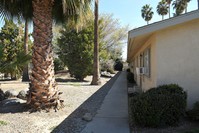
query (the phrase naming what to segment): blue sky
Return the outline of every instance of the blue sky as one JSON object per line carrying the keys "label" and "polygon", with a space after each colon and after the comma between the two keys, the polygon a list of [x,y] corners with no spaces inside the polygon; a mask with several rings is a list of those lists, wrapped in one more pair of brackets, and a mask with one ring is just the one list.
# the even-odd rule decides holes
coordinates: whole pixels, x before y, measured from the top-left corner
{"label": "blue sky", "polygon": [[[157,14],[156,11],[156,7],[158,3],[160,0],[122,0],[99,0],[100,7],[99,8],[100,13],[109,13],[113,14],[114,18],[115,18],[119,19],[122,25],[127,25],[128,23],[131,29],[145,25],[146,25],[146,22],[142,19],[141,14],[141,10],[142,6],[146,4],[150,4],[153,8],[154,15],[150,23],[154,22],[159,21],[163,18]],[[191,1],[188,6],[188,11],[196,10],[197,8],[197,0],[191,0]],[[174,11],[171,11],[171,17],[173,12],[174,14]],[[168,15],[164,17],[168,19]]]}
{"label": "blue sky", "polygon": [[[141,15],[141,10],[142,6],[146,4],[150,4],[153,8],[154,15],[151,21],[149,22],[151,23],[159,21],[163,18],[157,14],[156,11],[156,7],[158,3],[161,0],[99,0],[99,12],[102,13],[106,13],[113,14],[113,16],[115,19],[119,19],[121,25],[129,25],[130,29],[136,28],[147,24],[146,23],[142,18]],[[196,10],[197,8],[197,0],[191,0],[191,1],[188,6],[188,11]],[[123,49],[123,58],[126,58],[126,44],[123,45],[125,45]],[[171,11],[171,17],[173,12],[174,14],[174,11]],[[168,15],[164,17],[168,19]],[[2,24],[0,21],[0,26],[1,28]]]}

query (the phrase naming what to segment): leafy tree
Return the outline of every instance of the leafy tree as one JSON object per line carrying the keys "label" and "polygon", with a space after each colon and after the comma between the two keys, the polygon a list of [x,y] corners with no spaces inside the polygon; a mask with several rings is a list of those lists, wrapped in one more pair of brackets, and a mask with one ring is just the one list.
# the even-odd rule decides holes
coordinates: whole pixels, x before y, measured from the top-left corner
{"label": "leafy tree", "polygon": [[55,58],[54,61],[54,65],[55,69],[54,67],[55,73],[61,70],[64,70],[65,65],[64,64],[60,59],[61,58]]}
{"label": "leafy tree", "polygon": [[0,15],[3,16],[10,14],[16,16],[20,15],[24,16],[23,12],[24,12],[26,5],[32,5],[32,8],[28,8],[31,12],[30,18],[33,18],[33,33],[34,43],[33,48],[32,65],[33,63],[32,73],[30,77],[31,81],[30,91],[29,96],[27,103],[33,108],[38,110],[43,109],[54,107],[55,110],[57,110],[60,104],[58,103],[64,102],[59,100],[59,95],[55,80],[54,71],[53,57],[52,46],[52,30],[53,18],[57,22],[62,22],[66,19],[69,19],[75,21],[86,12],[92,0],[83,0],[79,1],[63,0],[65,1],[59,0],[0,0]]}
{"label": "leafy tree", "polygon": [[77,30],[66,27],[61,31],[62,35],[61,36],[58,40],[58,45],[60,49],[60,51],[58,54],[60,58],[68,68],[71,75],[75,77],[78,80],[82,80],[88,75],[92,73],[93,55],[93,28],[91,24],[90,26],[81,30],[77,32]]}
{"label": "leafy tree", "polygon": [[158,3],[157,8],[157,13],[160,15],[162,15],[162,21],[164,19],[164,15],[167,15],[168,11],[168,6],[165,0],[162,0]]}
{"label": "leafy tree", "polygon": [[21,76],[22,69],[28,60],[30,58],[28,58],[29,56],[27,54],[27,58],[22,58],[26,56],[25,52],[24,54],[23,45],[23,37],[20,35],[23,35],[23,30],[16,25],[12,20],[9,20],[5,19],[5,24],[2,28],[0,34],[0,43],[2,56],[0,58],[0,69],[2,73],[8,73],[10,74],[12,79],[16,79],[16,78]]}
{"label": "leafy tree", "polygon": [[147,4],[143,6],[141,10],[141,15],[144,20],[148,22],[146,23],[149,24],[149,22],[152,18],[154,13],[152,10],[152,6],[151,8],[150,5]]}
{"label": "leafy tree", "polygon": [[[117,58],[121,58],[122,50],[122,45],[124,41],[127,37],[128,26],[123,27],[121,26],[120,25],[118,20],[113,18],[113,15],[107,14],[101,14],[99,18],[99,48],[100,68],[104,71],[112,71],[114,62]],[[90,42],[93,42],[94,30],[93,16],[89,16],[88,18],[87,16],[87,22],[82,27],[76,34],[72,33],[76,31],[75,30],[71,30],[68,34],[69,29],[70,29],[68,25],[64,27],[54,28],[57,29],[63,29],[58,36],[55,29],[55,33],[58,37],[61,35],[62,36],[58,39],[59,41],[54,40],[55,44],[55,48],[56,54],[59,50],[58,54],[60,58],[61,56],[62,61],[66,62],[66,58],[72,59],[72,62],[74,57],[73,55],[72,57],[68,54],[66,54],[66,50],[67,48],[65,46],[70,44],[66,44],[66,42],[70,42],[70,43],[76,45],[74,44],[78,45],[80,44],[75,41],[79,39],[79,35],[82,34],[86,34],[80,36],[88,36],[88,33],[83,31],[93,30],[90,33],[90,37],[87,39],[91,39]],[[80,54],[82,57],[81,52],[76,53],[75,49],[74,49],[70,49],[71,54],[72,53]],[[73,36],[73,41],[72,39],[69,41],[67,38],[71,35]],[[93,55],[93,50],[90,50],[90,55]],[[80,41],[83,43],[88,43],[84,40]],[[106,68],[107,64],[112,67],[107,67]],[[77,65],[77,69],[81,68]],[[67,66],[67,63],[64,64]],[[89,68],[92,66],[88,66]],[[59,40],[62,39],[61,41]],[[71,57],[66,57],[69,56]]]}
{"label": "leafy tree", "polygon": [[112,59],[115,60],[118,58],[121,58],[122,52],[122,47],[124,43],[127,38],[128,33],[127,33],[129,28],[126,26],[122,27],[118,19],[114,19],[113,16],[114,15],[106,14],[102,14],[99,19],[99,35],[100,53],[100,60],[104,61]]}

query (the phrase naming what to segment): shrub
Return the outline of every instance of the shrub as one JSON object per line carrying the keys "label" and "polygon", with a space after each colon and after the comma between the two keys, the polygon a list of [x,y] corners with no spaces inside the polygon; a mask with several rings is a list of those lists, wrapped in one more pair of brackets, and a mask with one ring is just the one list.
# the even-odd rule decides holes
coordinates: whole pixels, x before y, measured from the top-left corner
{"label": "shrub", "polygon": [[54,68],[55,72],[62,70],[64,70],[64,64],[59,58],[55,58],[54,61]]}
{"label": "shrub", "polygon": [[135,83],[134,78],[134,74],[130,72],[128,72],[127,75],[127,79],[129,83]]}
{"label": "shrub", "polygon": [[59,52],[57,53],[59,57],[64,63],[68,68],[70,75],[77,79],[78,80],[84,80],[84,78],[92,73],[93,69],[93,38],[92,29],[93,27],[84,28],[78,31],[74,29],[72,29],[66,26],[61,32],[61,35],[59,39],[58,40]]}
{"label": "shrub", "polygon": [[125,71],[130,72],[130,68],[129,68]]}
{"label": "shrub", "polygon": [[113,68],[113,64],[114,64],[113,60],[103,60],[105,61],[100,61],[100,67],[101,71],[106,71],[112,74],[114,74],[115,73]]}
{"label": "shrub", "polygon": [[115,72],[116,71],[122,71],[123,67],[123,64],[121,60],[117,59],[116,59],[114,67]]}
{"label": "shrub", "polygon": [[189,110],[187,113],[188,117],[192,119],[193,120],[194,120],[198,121],[199,119],[199,101],[195,103],[192,110]]}
{"label": "shrub", "polygon": [[179,86],[174,84],[169,84],[171,85],[166,85],[160,86],[156,88],[153,88],[146,92],[135,96],[130,99],[130,107],[132,115],[132,119],[136,125],[148,127],[170,126],[172,126],[177,125],[180,119],[184,114],[186,106],[186,101],[187,95],[185,91],[180,87]]}

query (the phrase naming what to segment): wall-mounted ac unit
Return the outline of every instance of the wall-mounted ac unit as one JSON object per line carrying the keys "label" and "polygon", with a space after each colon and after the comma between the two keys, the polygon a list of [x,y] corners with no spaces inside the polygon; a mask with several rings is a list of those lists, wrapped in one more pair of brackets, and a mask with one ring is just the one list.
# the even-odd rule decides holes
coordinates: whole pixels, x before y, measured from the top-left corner
{"label": "wall-mounted ac unit", "polygon": [[145,68],[144,67],[140,67],[139,70],[140,75],[144,74],[145,72]]}

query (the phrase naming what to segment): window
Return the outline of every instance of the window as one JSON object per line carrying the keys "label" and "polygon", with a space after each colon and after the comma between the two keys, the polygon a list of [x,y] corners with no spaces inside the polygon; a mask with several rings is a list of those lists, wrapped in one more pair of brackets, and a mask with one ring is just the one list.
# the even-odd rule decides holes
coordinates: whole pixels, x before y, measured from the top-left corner
{"label": "window", "polygon": [[144,63],[145,73],[146,76],[150,77],[150,48],[147,48],[144,52],[144,57],[143,55],[144,59]]}

